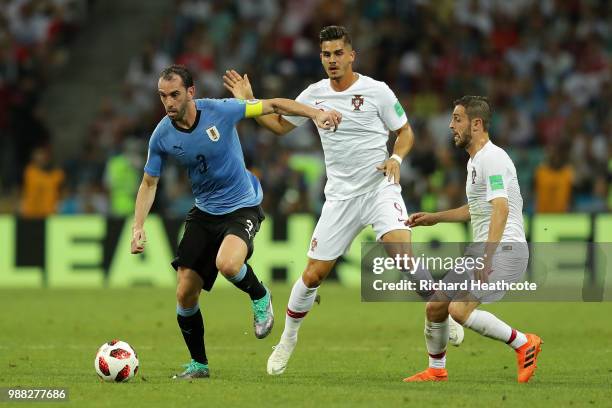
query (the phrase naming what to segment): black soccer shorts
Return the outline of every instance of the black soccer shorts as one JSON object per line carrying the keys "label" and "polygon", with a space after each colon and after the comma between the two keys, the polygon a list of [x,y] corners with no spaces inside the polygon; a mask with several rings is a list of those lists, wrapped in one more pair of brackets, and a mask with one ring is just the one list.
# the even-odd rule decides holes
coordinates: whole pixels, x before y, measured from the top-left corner
{"label": "black soccer shorts", "polygon": [[248,251],[246,260],[250,258],[254,249],[253,240],[260,227],[261,223],[265,218],[261,206],[241,208],[230,213],[221,215],[215,215],[207,213],[194,206],[187,215],[184,235],[179,244],[176,257],[171,264],[176,271],[179,266],[192,269],[198,273],[203,280],[203,289],[208,291],[212,289],[218,273],[216,265],[216,258],[223,239],[230,234],[240,237],[247,245]]}

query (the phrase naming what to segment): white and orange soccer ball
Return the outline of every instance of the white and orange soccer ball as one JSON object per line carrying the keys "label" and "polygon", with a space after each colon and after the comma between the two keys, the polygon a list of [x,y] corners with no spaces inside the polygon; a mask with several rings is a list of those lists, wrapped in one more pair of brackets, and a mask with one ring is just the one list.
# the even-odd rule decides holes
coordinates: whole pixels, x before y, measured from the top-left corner
{"label": "white and orange soccer ball", "polygon": [[118,340],[112,340],[102,345],[99,349],[96,355],[94,364],[96,372],[102,380],[112,382],[123,382],[127,381],[136,375],[139,367],[139,362],[135,350],[126,342]]}

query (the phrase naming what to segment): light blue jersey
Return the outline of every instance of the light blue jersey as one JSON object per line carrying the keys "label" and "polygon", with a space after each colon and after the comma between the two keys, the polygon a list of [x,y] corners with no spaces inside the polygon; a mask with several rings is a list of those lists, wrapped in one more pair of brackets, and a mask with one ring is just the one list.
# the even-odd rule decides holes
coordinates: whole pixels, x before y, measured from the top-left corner
{"label": "light blue jersey", "polygon": [[165,158],[169,155],[175,157],[180,164],[187,168],[195,200],[195,204],[200,210],[215,215],[226,214],[241,208],[259,205],[263,197],[262,189],[258,179],[246,169],[242,150],[235,125],[239,120],[244,119],[247,103],[236,99],[195,99],[197,113],[196,120],[190,129],[181,129],[167,116],[160,121],[150,138],[148,156],[144,171],[151,176],[160,177]]}

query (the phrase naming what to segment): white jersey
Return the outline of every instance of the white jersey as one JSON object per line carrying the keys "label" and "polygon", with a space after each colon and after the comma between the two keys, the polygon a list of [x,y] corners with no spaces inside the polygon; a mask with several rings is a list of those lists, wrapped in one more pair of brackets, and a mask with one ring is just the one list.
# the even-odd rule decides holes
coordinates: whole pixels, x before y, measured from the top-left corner
{"label": "white jersey", "polygon": [[[308,87],[295,100],[322,110],[334,109],[342,114],[342,120],[336,132],[318,128],[324,152],[328,180],[325,189],[325,195],[328,200],[344,200],[364,194],[389,183],[384,175],[375,168],[388,158],[387,144],[389,130],[396,131],[407,123],[407,117],[401,105],[392,90],[384,83],[360,74],[358,78],[347,90],[338,92],[331,89],[330,79],[324,79]],[[308,118],[296,116],[282,116],[293,125],[298,126],[308,121]]]}
{"label": "white jersey", "polygon": [[467,162],[467,169],[466,192],[473,231],[473,239],[475,243],[487,242],[492,209],[491,200],[498,197],[508,198],[509,212],[501,242],[526,242],[523,223],[522,207],[523,203],[515,167],[507,152],[489,141]]}

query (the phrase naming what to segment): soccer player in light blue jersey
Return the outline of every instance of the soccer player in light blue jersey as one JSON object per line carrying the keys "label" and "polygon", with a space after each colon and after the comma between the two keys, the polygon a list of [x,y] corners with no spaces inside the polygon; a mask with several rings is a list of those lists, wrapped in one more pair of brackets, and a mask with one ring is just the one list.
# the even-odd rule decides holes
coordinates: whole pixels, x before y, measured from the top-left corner
{"label": "soccer player in light blue jersey", "polygon": [[185,232],[172,265],[177,272],[177,320],[192,359],[183,372],[173,378],[188,379],[209,377],[208,361],[205,353],[203,320],[198,301],[202,289],[210,291],[219,272],[237,287],[248,294],[252,300],[255,336],[262,339],[270,333],[274,320],[270,292],[258,279],[247,261],[253,253],[253,240],[264,217],[260,206],[263,194],[259,180],[246,169],[242,151],[235,124],[242,119],[272,113],[276,113],[308,117],[324,129],[336,128],[342,116],[334,111],[319,110],[288,99],[251,100],[227,99],[194,99],[195,89],[191,73],[184,66],[172,65],[161,73],[158,84],[158,92],[167,114],[159,123],[150,138],[147,162],[136,200],[131,250],[134,255],[144,251],[146,239],[144,223],[152,205],[165,159],[172,155],[188,172],[196,204],[187,216]]}

